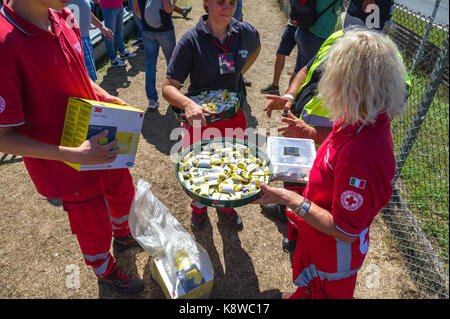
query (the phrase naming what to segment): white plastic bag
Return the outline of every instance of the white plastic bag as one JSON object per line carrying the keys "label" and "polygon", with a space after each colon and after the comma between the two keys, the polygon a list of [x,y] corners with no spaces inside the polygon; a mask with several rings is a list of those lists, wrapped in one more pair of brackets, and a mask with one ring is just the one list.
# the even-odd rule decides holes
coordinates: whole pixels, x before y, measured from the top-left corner
{"label": "white plastic bag", "polygon": [[214,273],[211,261],[207,252],[200,244],[196,243],[192,237],[172,215],[165,205],[154,196],[150,190],[151,184],[139,178],[135,196],[130,210],[129,223],[132,235],[141,246],[154,258],[162,257],[167,261],[164,266],[170,281],[175,290],[176,295],[179,296],[191,290],[204,283],[204,278],[207,273],[210,278]]}

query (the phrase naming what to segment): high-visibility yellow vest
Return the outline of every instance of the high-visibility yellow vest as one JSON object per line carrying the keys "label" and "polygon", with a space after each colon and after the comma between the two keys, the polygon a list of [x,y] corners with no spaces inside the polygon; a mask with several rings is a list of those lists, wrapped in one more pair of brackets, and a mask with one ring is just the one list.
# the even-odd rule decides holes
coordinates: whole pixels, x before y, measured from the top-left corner
{"label": "high-visibility yellow vest", "polygon": [[[316,55],[312,65],[309,69],[304,83],[297,92],[297,100],[296,109],[293,113],[310,126],[314,126],[332,128],[333,122],[329,117],[328,111],[323,104],[323,99],[318,98],[317,95],[318,84],[322,75],[323,69],[322,67],[323,63],[327,58],[328,54],[336,40],[340,38],[344,35],[344,31],[340,30],[332,34],[322,45]],[[408,87],[408,94],[411,94],[411,80],[408,74],[406,74],[405,81]]]}
{"label": "high-visibility yellow vest", "polygon": [[328,111],[324,106],[322,100],[317,97],[317,89],[322,73],[322,69],[320,67],[327,58],[329,52],[336,40],[340,38],[344,35],[344,31],[341,30],[334,33],[327,38],[318,51],[312,64],[308,71],[304,84],[299,89],[296,94],[301,104],[302,99],[306,103],[300,113],[299,115],[297,110],[296,115],[307,124],[311,126],[327,127],[331,128],[333,124],[332,120],[329,118]]}

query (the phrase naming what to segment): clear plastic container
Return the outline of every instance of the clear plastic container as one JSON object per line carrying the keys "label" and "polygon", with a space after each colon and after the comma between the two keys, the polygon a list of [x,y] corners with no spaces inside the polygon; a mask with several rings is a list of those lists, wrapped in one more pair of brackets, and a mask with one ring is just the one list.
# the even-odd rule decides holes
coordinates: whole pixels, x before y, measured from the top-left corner
{"label": "clear plastic container", "polygon": [[309,173],[312,167],[316,155],[316,151],[314,141],[310,139],[289,138],[279,137],[268,137],[267,142],[267,154],[273,167],[273,181],[296,182],[300,183],[307,182],[309,177]]}

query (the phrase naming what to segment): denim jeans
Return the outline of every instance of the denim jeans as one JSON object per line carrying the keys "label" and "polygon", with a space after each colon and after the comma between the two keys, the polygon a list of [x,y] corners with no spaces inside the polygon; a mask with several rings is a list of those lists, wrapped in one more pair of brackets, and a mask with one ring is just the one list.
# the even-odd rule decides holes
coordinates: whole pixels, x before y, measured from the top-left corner
{"label": "denim jeans", "polygon": [[156,72],[157,60],[159,52],[159,48],[161,48],[166,60],[167,66],[176,44],[175,31],[173,30],[165,32],[153,32],[144,30],[142,33],[143,44],[146,55],[146,68],[145,73],[146,86],[145,84],[147,98],[153,100],[158,100],[158,93],[156,87]]}
{"label": "denim jeans", "polygon": [[134,10],[134,2],[135,1],[131,0],[129,1],[128,10],[128,11],[132,13],[133,14],[133,18],[138,30],[138,35],[137,40],[142,39],[142,24],[139,18],[135,15]]}
{"label": "denim jeans", "polygon": [[307,30],[303,30],[298,28],[295,34],[295,40],[297,44],[298,51],[296,64],[295,67],[295,71],[296,73],[309,63],[311,59],[313,59],[322,45],[326,39],[319,38],[311,32]]}
{"label": "denim jeans", "polygon": [[125,49],[124,41],[123,36],[123,18],[124,10],[123,6],[119,8],[102,8],[103,17],[105,26],[111,30],[114,34],[114,40],[108,40],[104,38],[105,43],[108,55],[111,60],[115,59],[117,57],[115,48],[114,43],[120,53],[124,53]]}

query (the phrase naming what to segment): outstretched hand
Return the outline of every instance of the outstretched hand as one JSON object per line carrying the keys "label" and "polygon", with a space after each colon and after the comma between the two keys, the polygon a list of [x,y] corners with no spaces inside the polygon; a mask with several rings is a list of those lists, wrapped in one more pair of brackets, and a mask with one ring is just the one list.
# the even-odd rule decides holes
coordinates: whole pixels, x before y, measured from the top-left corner
{"label": "outstretched hand", "polygon": [[267,112],[267,116],[270,118],[273,110],[285,110],[283,109],[290,110],[293,103],[292,100],[286,97],[281,97],[277,95],[267,95],[265,98],[269,100],[266,104],[264,108],[264,112]]}
{"label": "outstretched hand", "polygon": [[282,134],[284,137],[295,138],[310,138],[312,128],[300,119],[295,116],[291,111],[288,111],[287,116],[282,118],[281,121],[288,125],[277,128],[278,132]]}

